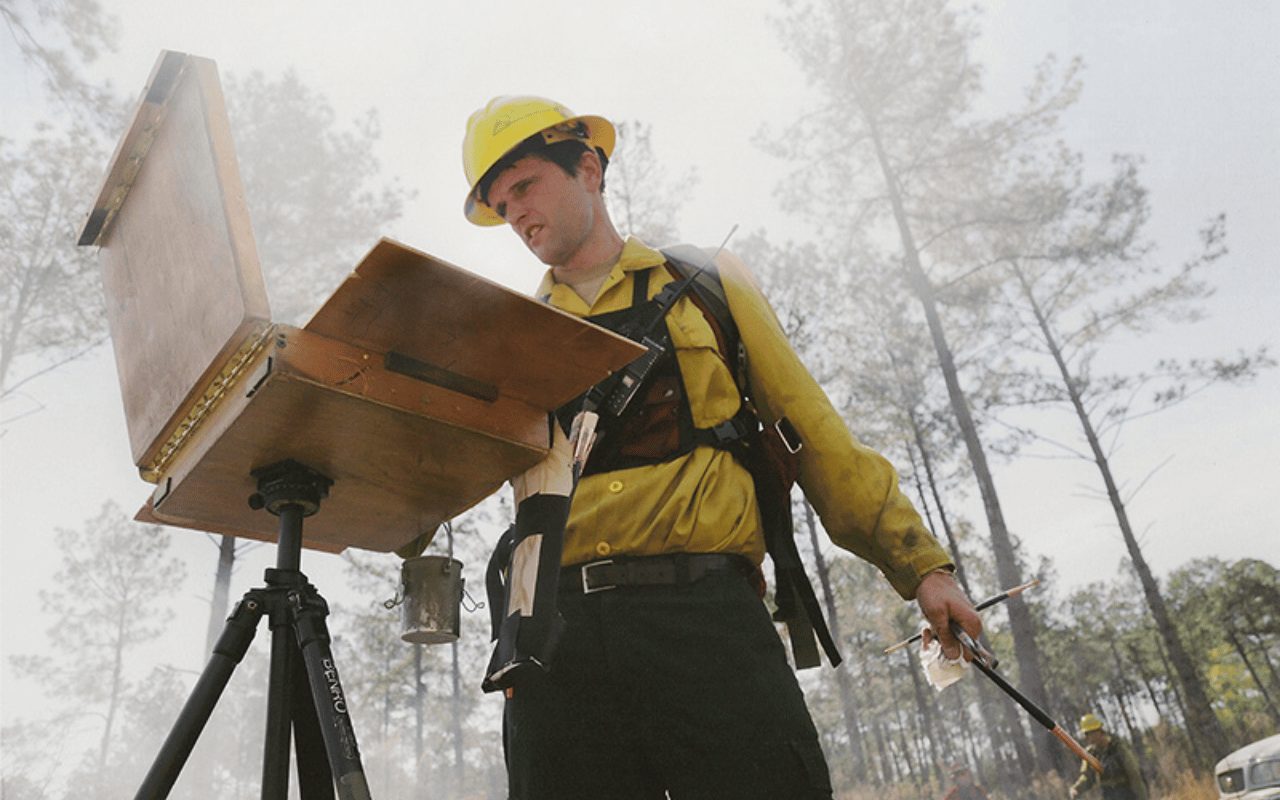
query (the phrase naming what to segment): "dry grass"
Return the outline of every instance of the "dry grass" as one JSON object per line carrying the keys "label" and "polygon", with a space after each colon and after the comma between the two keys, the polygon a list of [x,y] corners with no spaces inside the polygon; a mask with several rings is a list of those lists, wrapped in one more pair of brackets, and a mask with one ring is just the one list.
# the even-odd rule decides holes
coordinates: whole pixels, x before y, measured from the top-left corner
{"label": "dry grass", "polygon": [[1190,773],[1180,773],[1171,779],[1168,786],[1161,791],[1152,793],[1151,800],[1217,800],[1218,794],[1212,778],[1208,776],[1200,777],[1195,776]]}
{"label": "dry grass", "polygon": [[[1196,776],[1187,770],[1174,774],[1163,782],[1162,786],[1151,793],[1150,800],[1217,800],[1218,796],[1212,778],[1208,776]],[[836,800],[936,800],[946,794],[947,789],[935,790],[906,785],[881,787],[859,787],[836,794]],[[989,790],[991,800],[1066,800],[1070,781],[1062,779],[1055,772],[1045,776],[1036,778],[1032,784],[1019,790]],[[1081,796],[1081,800],[1097,800],[1101,796],[1096,789]]]}

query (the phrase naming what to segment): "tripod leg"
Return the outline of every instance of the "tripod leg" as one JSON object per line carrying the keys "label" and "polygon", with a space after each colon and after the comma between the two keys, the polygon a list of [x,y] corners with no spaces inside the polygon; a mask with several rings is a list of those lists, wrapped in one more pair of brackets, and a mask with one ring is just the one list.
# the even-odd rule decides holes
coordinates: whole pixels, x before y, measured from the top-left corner
{"label": "tripod leg", "polygon": [[299,797],[303,800],[335,800],[334,781],[305,663],[295,636],[292,644],[296,651],[291,689],[291,705],[298,777]]}
{"label": "tripod leg", "polygon": [[329,758],[329,763],[339,797],[343,800],[369,800],[370,795],[344,693],[330,647],[330,638],[323,618],[328,612],[326,602],[309,585],[289,596],[298,638],[310,683],[314,704]]}
{"label": "tripod leg", "polygon": [[270,621],[272,635],[261,794],[262,800],[283,800],[287,798],[290,767],[291,719],[290,710],[291,680],[299,654],[287,613],[283,608],[273,609]]}
{"label": "tripod leg", "polygon": [[162,800],[168,796],[233,672],[248,650],[266,605],[260,592],[251,591],[236,606],[214,648],[210,659],[136,795],[136,800]]}

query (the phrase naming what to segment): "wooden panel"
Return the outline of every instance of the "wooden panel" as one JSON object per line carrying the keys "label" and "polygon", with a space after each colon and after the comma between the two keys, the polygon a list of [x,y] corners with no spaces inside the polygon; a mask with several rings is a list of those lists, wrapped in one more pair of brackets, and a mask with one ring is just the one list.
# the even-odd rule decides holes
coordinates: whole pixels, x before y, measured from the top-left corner
{"label": "wooden panel", "polygon": [[128,131],[122,139],[79,242],[99,246],[108,311],[134,462],[145,469],[240,349],[269,326],[270,314],[214,62],[167,51],[160,56]]}
{"label": "wooden panel", "polygon": [[379,551],[392,551],[495,492],[506,479],[533,466],[545,455],[548,439],[546,412],[507,397],[490,404],[387,371],[360,349],[278,325],[270,346],[178,458],[145,514],[162,523],[270,540],[276,537],[278,520],[266,511],[250,509],[246,500],[257,489],[251,470],[286,459],[296,460],[336,481],[329,496],[304,526],[304,545],[334,551],[350,546]]}
{"label": "wooden panel", "polygon": [[479,501],[546,456],[548,413],[640,355],[640,346],[416,250],[385,240],[377,245],[304,330],[272,324],[215,66],[205,59],[163,52],[111,164],[79,243],[99,246],[111,326],[134,459],[146,477],[160,484],[140,519],[274,541],[277,518],[247,505],[257,486],[251,471],[290,458],[335,480],[329,497],[304,527],[304,544],[329,551],[350,547],[394,551]]}
{"label": "wooden panel", "polygon": [[645,352],[631,341],[409,247],[385,239],[379,242],[308,324],[305,330],[381,353],[397,353],[431,369],[426,371],[448,385],[457,376],[456,390],[485,396],[486,388],[544,409],[554,409]]}

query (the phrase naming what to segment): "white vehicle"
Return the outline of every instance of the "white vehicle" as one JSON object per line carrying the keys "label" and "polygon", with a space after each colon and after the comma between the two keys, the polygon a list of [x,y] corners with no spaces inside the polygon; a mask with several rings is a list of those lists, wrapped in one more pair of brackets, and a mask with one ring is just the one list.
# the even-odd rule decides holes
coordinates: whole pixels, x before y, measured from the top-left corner
{"label": "white vehicle", "polygon": [[1220,798],[1228,798],[1232,800],[1280,800],[1280,735],[1274,735],[1241,748],[1219,761],[1214,770]]}

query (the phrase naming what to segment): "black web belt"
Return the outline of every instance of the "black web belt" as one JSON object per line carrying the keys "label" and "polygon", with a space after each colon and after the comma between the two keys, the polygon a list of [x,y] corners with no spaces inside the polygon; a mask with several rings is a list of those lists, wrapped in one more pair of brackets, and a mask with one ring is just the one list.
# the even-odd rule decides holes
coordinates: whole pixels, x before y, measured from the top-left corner
{"label": "black web belt", "polygon": [[587,594],[626,587],[691,584],[716,571],[733,571],[748,577],[756,568],[748,558],[736,554],[714,553],[674,553],[654,556],[622,556],[603,559],[565,567],[561,571],[559,585],[560,591],[573,591]]}

